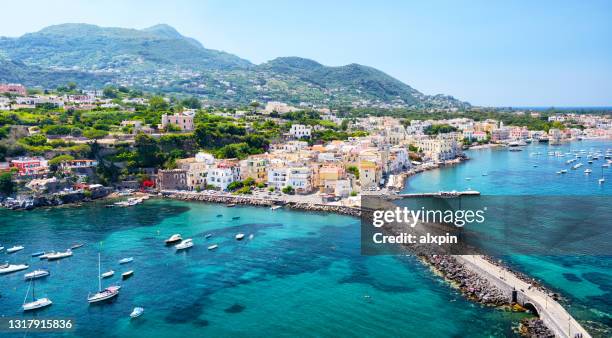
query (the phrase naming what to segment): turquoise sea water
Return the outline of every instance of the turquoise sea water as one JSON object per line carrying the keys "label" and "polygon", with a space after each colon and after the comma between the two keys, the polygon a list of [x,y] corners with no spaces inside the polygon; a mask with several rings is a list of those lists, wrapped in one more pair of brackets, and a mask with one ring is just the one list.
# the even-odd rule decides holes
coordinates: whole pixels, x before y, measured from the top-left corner
{"label": "turquoise sea water", "polygon": [[[37,295],[50,297],[55,304],[37,313],[24,315],[19,311],[28,286],[23,280],[23,272],[0,276],[0,315],[24,317],[66,317],[75,319],[77,328],[71,335],[90,337],[97,335],[120,337],[271,336],[367,336],[442,337],[465,336],[481,337],[513,335],[512,328],[524,315],[481,307],[466,300],[412,257],[369,257],[360,255],[359,220],[344,216],[249,207],[226,208],[219,205],[157,200],[151,200],[133,208],[111,209],[92,204],[77,208],[40,209],[29,212],[0,211],[0,238],[4,247],[22,243],[27,249],[12,255],[0,254],[0,260],[49,268],[52,275],[36,284]],[[134,276],[123,283],[120,295],[113,303],[88,306],[87,294],[97,289],[97,255],[100,247],[102,254],[102,271],[115,270],[116,276],[104,281],[104,285],[118,281],[120,272],[133,268]],[[62,250],[79,241],[87,244],[71,257],[57,262],[47,262],[29,257],[32,252],[51,249]],[[174,232],[193,238],[196,245],[187,252],[177,253],[162,242]],[[145,307],[145,315],[131,322],[128,316],[134,306]],[[235,241],[234,237],[237,232],[254,235],[252,240]],[[134,256],[133,263],[119,266],[118,259]],[[219,244],[217,251],[207,251],[207,245]],[[208,241],[204,236],[209,233],[214,234]]]}
{"label": "turquoise sea water", "polygon": [[[471,189],[479,191],[485,195],[497,195],[586,196],[597,196],[606,198],[612,194],[612,169],[600,167],[605,160],[594,161],[592,165],[587,164],[586,153],[578,160],[586,165],[576,170],[571,170],[566,162],[571,156],[560,157],[548,156],[549,151],[566,153],[583,149],[587,151],[612,149],[612,141],[581,141],[555,146],[534,144],[527,147],[521,152],[510,152],[505,149],[485,149],[469,151],[470,160],[462,164],[420,174],[409,180],[405,191],[410,192],[461,190]],[[576,256],[557,255],[551,256],[510,253],[502,259],[517,269],[543,281],[546,285],[568,298],[569,310],[575,317],[599,336],[612,336],[612,257],[584,255]],[[612,221],[608,219],[600,219],[600,227],[609,234],[612,229]],[[558,210],[560,217],[573,215],[582,211],[569,208]],[[568,169],[568,173],[561,176],[555,173],[562,169]],[[598,184],[598,179],[603,175],[607,181],[602,185]],[[590,176],[583,173],[586,168],[591,168],[593,172]],[[524,213],[538,213],[526,206]]]}
{"label": "turquoise sea water", "polygon": [[[360,256],[360,227],[358,219],[338,215],[249,207],[226,208],[220,205],[160,200],[151,200],[133,208],[108,209],[101,203],[75,208],[40,209],[28,212],[0,211],[0,245],[7,247],[20,244],[27,248],[11,256],[0,252],[0,262],[29,263],[33,268],[48,267],[52,275],[36,284],[37,295],[50,297],[55,304],[37,313],[23,315],[20,310],[28,285],[23,279],[23,272],[0,276],[0,317],[67,317],[76,320],[77,330],[65,335],[88,337],[99,335],[119,337],[272,336],[314,336],[495,337],[515,335],[512,329],[524,315],[482,307],[466,300],[412,257]],[[609,325],[610,300],[610,260],[590,257],[530,257],[514,255],[508,260],[523,271],[532,274],[570,298],[572,313],[582,321],[591,320]],[[464,175],[472,175],[471,188],[483,191],[490,190],[529,194],[558,163],[542,154],[540,161],[551,161],[549,169],[542,165],[527,179],[518,170],[533,168],[519,162],[529,160],[530,150],[520,153],[484,150],[470,153],[473,160],[452,168],[427,172],[410,179],[408,190],[466,189]],[[87,294],[97,289],[97,255],[100,250],[102,254],[102,271],[114,269],[117,275],[102,283],[119,282],[119,273],[134,269],[134,277],[122,283],[121,295],[111,303],[91,306],[86,302]],[[80,242],[87,243],[71,257],[57,262],[47,262],[29,257],[31,253],[43,250],[62,250]],[[195,246],[187,252],[177,253],[163,245],[163,240],[175,232],[194,238]],[[130,321],[128,316],[134,306],[143,306],[146,312],[140,319]],[[577,188],[573,191],[608,193],[608,187]],[[238,232],[255,235],[252,240],[236,241],[233,236]],[[568,176],[564,178],[589,185],[597,180]],[[554,184],[556,177],[548,178],[547,189],[565,189]],[[120,266],[118,259],[134,256],[132,264]],[[496,175],[504,177],[502,182],[485,183]],[[219,244],[217,251],[207,251],[206,246]],[[0,336],[23,336],[24,333],[12,335],[0,331]],[[483,170],[489,171],[489,176],[479,176]],[[208,241],[204,236],[209,233],[214,234]]]}

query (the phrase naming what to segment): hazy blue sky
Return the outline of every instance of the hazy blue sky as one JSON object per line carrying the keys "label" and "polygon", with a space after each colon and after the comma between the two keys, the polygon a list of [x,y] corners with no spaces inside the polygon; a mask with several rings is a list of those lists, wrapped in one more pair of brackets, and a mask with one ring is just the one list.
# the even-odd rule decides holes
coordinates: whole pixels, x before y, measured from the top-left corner
{"label": "hazy blue sky", "polygon": [[142,28],[159,23],[169,23],[184,35],[196,38],[208,48],[224,50],[258,63],[280,56],[302,56],[333,66],[355,63],[376,67],[427,94],[446,93],[478,105],[554,105],[559,106],[612,105],[612,1],[451,1],[338,1],[334,0],[284,1],[168,1],[22,1],[3,2],[1,6],[0,36],[17,36],[54,24],[69,22],[83,22],[106,26]]}

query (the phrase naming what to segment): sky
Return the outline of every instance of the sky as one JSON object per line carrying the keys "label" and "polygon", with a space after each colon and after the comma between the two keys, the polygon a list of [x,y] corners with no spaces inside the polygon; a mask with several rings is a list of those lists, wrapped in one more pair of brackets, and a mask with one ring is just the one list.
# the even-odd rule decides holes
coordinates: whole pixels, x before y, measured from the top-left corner
{"label": "sky", "polygon": [[3,14],[0,19],[0,36],[16,37],[54,24],[77,22],[116,27],[143,28],[162,23],[175,27],[181,34],[195,38],[206,47],[230,52],[257,64],[282,56],[298,56],[313,59],[325,65],[334,66],[357,63],[377,68],[426,94],[448,94],[476,105],[491,106],[612,106],[612,1],[519,0],[507,1],[452,0],[390,1],[299,0],[283,1],[270,0],[246,1],[221,0],[217,1],[180,0],[84,1],[55,0],[33,1],[22,0],[1,3]]}

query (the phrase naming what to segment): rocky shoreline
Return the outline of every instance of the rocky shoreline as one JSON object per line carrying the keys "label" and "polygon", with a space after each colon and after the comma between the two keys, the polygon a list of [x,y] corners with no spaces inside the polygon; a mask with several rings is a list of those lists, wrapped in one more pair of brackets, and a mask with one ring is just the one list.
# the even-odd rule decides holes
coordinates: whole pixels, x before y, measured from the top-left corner
{"label": "rocky shoreline", "polygon": [[362,211],[358,208],[336,205],[293,202],[289,202],[277,199],[264,199],[244,196],[224,195],[207,194],[190,192],[162,192],[162,196],[166,198],[187,201],[197,201],[209,203],[230,204],[256,206],[264,207],[281,206],[295,210],[299,210],[317,212],[328,212],[355,217],[359,217]]}

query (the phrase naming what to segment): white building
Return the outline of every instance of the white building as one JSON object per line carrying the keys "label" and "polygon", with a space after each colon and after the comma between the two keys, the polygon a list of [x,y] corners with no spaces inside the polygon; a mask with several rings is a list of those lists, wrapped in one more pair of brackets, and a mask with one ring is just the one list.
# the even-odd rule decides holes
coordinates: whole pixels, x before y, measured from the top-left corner
{"label": "white building", "polygon": [[293,124],[289,132],[290,135],[298,139],[306,137],[309,138],[311,137],[312,129],[312,128],[313,127],[300,124]]}
{"label": "white building", "polygon": [[240,180],[240,171],[238,166],[234,163],[225,162],[221,162],[214,167],[209,169],[206,181],[208,184],[218,188],[222,190],[227,190],[227,186],[231,183]]}

